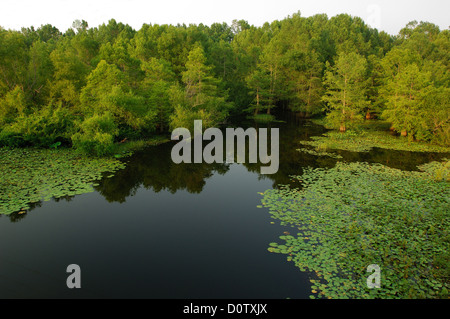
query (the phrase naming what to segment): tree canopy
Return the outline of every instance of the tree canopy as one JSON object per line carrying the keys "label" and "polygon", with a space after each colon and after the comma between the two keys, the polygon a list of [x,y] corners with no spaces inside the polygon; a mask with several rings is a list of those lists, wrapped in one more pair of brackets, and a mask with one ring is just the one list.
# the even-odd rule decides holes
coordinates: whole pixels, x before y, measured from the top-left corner
{"label": "tree canopy", "polygon": [[[178,127],[192,127],[194,119],[203,119],[205,127],[218,125],[231,116],[271,114],[281,108],[286,108],[305,116],[325,115],[328,122],[338,129],[345,130],[366,116],[382,118],[392,123],[392,129],[410,138],[448,145],[450,141],[449,65],[450,61],[450,31],[441,29],[432,23],[412,21],[394,37],[370,27],[360,18],[342,14],[329,18],[325,13],[303,18],[299,12],[280,21],[274,21],[257,28],[244,20],[235,20],[231,25],[216,23],[210,25],[171,25],[145,24],[138,30],[114,20],[93,28],[85,21],[76,20],[65,33],[50,25],[24,28],[20,31],[0,29],[0,145],[19,146],[35,145],[47,147],[57,141],[69,146],[80,145],[81,141],[110,144],[123,139],[145,138]],[[110,135],[102,140],[92,132]],[[107,153],[108,147],[104,147],[97,153]],[[46,126],[51,126],[51,135]]]}

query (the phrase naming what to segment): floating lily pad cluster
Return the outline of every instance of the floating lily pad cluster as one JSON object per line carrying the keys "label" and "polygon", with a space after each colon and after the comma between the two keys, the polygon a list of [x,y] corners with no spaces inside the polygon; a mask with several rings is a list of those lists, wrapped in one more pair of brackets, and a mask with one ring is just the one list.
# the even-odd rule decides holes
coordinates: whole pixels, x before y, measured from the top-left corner
{"label": "floating lily pad cluster", "polygon": [[341,155],[329,152],[323,151],[318,148],[316,149],[305,148],[301,148],[296,150],[298,151],[312,155],[317,156],[325,156],[337,159],[341,159],[343,158]]}
{"label": "floating lily pad cluster", "polygon": [[427,173],[431,179],[433,179],[437,181],[445,181],[450,182],[450,160],[444,158],[442,162],[438,162],[434,161],[433,162],[421,165],[418,168],[423,171]]}
{"label": "floating lily pad cluster", "polygon": [[[391,168],[378,164],[338,162],[333,169],[306,168],[302,176],[294,176],[293,179],[301,182],[301,190],[284,185],[277,189],[268,190],[263,194],[262,205],[269,209],[272,217],[296,229],[280,237],[281,242],[270,244],[268,248],[270,252],[283,254],[301,270],[313,273],[311,298],[447,298],[450,287],[450,184],[445,181],[438,181],[427,172],[410,172]],[[367,266],[377,264],[381,269],[381,289],[370,289],[367,285]],[[422,168],[427,170],[432,166],[442,166],[447,164],[435,163]]]}
{"label": "floating lily pad cluster", "polygon": [[439,146],[428,143],[416,142],[418,141],[409,142],[405,137],[391,136],[388,132],[367,130],[359,133],[352,132],[340,133],[342,132],[331,131],[326,133],[321,136],[313,136],[310,141],[300,141],[301,144],[315,147],[321,149],[336,149],[357,152],[367,152],[375,147],[394,150],[404,151],[425,152],[450,153],[450,147]]}
{"label": "floating lily pad cluster", "polygon": [[80,155],[69,149],[10,149],[2,148],[0,152],[0,214],[9,214],[16,212],[28,210],[31,203],[69,196],[92,192],[96,181],[102,178],[103,174],[108,173],[112,174],[119,169],[124,168],[125,164],[117,159],[105,158],[94,158]]}

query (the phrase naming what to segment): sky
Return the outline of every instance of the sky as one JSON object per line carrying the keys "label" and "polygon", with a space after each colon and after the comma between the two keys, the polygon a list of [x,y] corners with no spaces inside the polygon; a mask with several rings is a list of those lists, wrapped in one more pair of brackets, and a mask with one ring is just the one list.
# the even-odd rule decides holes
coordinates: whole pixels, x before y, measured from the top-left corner
{"label": "sky", "polygon": [[225,22],[230,25],[234,19],[248,21],[250,25],[260,26],[267,22],[281,20],[294,13],[301,11],[301,16],[306,17],[325,12],[329,18],[341,13],[345,13],[360,17],[373,28],[395,35],[409,22],[414,20],[431,22],[439,26],[441,30],[450,28],[450,0],[312,0],[162,0],[158,1],[144,0],[5,0],[0,0],[0,26],[6,29],[19,30],[23,27],[38,27],[45,24],[51,24],[63,32],[70,28],[74,19],[86,20],[90,27],[96,27],[112,19],[129,25],[138,31],[144,23],[153,24],[197,24],[201,23],[208,25]]}

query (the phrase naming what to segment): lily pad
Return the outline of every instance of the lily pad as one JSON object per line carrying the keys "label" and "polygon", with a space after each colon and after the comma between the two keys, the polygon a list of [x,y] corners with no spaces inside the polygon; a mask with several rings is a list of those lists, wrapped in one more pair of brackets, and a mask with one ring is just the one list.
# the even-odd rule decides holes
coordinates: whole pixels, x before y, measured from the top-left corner
{"label": "lily pad", "polygon": [[13,149],[1,148],[0,153],[0,206],[0,214],[10,214],[14,212],[18,212],[31,203],[36,203],[66,196],[72,196],[92,192],[94,183],[102,178],[105,173],[113,175],[115,171],[124,168],[125,164],[116,159],[106,158],[93,158],[80,155],[69,149]]}

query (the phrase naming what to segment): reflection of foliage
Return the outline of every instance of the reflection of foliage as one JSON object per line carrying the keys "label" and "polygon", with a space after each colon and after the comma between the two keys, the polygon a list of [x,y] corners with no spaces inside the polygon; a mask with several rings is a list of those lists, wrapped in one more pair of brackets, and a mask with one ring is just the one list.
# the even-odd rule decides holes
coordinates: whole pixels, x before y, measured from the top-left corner
{"label": "reflection of foliage", "polygon": [[60,198],[94,191],[92,185],[93,181],[98,180],[102,177],[103,173],[112,172],[124,167],[123,163],[115,159],[101,158],[93,158],[77,155],[73,150],[63,149],[15,149],[11,150],[3,148],[0,152],[0,201],[0,214],[8,214],[15,212],[28,210],[32,207],[29,203],[35,203],[43,200],[47,201],[53,198]]}
{"label": "reflection of foliage", "polygon": [[[300,230],[298,236],[280,236],[284,244],[272,243],[269,248],[271,252],[287,254],[288,261],[293,261],[301,270],[314,271],[318,277],[311,280],[314,297],[337,298],[447,298],[450,280],[449,250],[450,246],[450,188],[448,183],[431,180],[428,173],[402,171],[377,164],[357,163],[338,163],[333,169],[305,169],[303,175],[295,177],[303,186],[302,190],[285,187],[265,191],[262,204],[269,208],[273,218],[281,220],[282,224],[290,225]],[[371,290],[366,287],[366,267],[371,264],[378,264],[381,268],[381,289]]]}
{"label": "reflection of foliage", "polygon": [[[11,222],[15,223],[19,222],[27,216],[27,211],[21,210],[22,211],[17,211],[7,215],[0,214],[0,218],[2,216],[7,216]],[[40,202],[36,202],[28,204],[29,209],[27,210],[29,211],[42,206],[42,201],[38,201]],[[69,197],[72,198],[74,197]],[[59,200],[61,199],[56,199]]]}
{"label": "reflection of foliage", "polygon": [[[169,156],[173,143],[166,143],[154,148],[150,147],[141,152],[136,152],[128,161],[126,169],[117,172],[113,178],[103,180],[95,188],[109,201],[125,202],[126,198],[133,195],[140,186],[159,192],[165,190],[174,193],[179,190],[186,190],[192,193],[200,193],[205,185],[205,180],[215,173],[224,174],[229,170],[229,165],[217,163],[211,164],[174,164]],[[318,159],[312,156],[304,157],[295,150],[296,140],[300,137],[305,139],[312,135],[323,133],[323,128],[319,126],[304,126],[306,122],[302,120],[302,124],[278,122],[273,126],[281,128],[280,141],[280,167],[278,173],[271,175],[260,175],[261,166],[267,166],[261,163],[243,163],[247,170],[258,174],[260,179],[270,179],[274,181],[274,186],[281,183],[286,183],[290,181],[289,174],[294,171],[298,171],[305,164],[330,167],[336,163],[334,159],[328,158]],[[249,120],[245,120],[235,126],[244,128],[253,127],[257,129],[271,126],[266,123],[262,124]]]}
{"label": "reflection of foliage", "polygon": [[139,187],[144,187],[148,189],[153,189],[156,193],[165,190],[174,193],[179,190],[186,190],[191,193],[200,193],[205,185],[205,180],[213,175],[214,171],[220,174],[226,173],[229,168],[227,164],[209,164],[205,163],[195,164],[174,164],[170,157],[172,142],[155,147],[150,147],[141,152],[136,152],[129,160],[126,168],[116,173],[114,177],[109,179],[104,179],[95,189],[98,191],[109,201],[125,202],[126,197],[134,195],[136,191]]}

